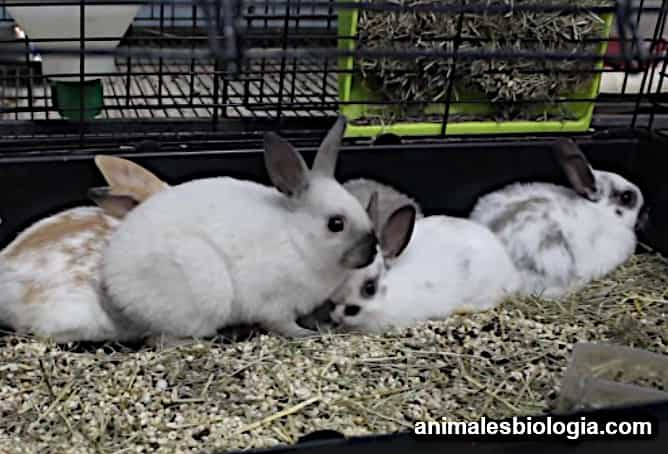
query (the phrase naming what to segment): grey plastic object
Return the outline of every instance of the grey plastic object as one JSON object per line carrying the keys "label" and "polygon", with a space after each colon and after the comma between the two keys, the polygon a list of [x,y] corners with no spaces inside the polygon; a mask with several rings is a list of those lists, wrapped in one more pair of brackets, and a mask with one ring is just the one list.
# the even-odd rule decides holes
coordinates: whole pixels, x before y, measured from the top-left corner
{"label": "grey plastic object", "polygon": [[653,386],[638,385],[639,381],[668,389],[668,355],[662,355],[643,350],[609,344],[579,343],[574,346],[571,362],[562,381],[561,391],[555,409],[557,413],[567,413],[584,410],[663,401],[668,402],[668,393]]}

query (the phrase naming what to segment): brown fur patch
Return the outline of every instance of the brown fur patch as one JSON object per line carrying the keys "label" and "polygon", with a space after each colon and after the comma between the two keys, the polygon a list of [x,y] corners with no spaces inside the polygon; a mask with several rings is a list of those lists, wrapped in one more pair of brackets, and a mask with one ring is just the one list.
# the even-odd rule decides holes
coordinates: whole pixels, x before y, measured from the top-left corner
{"label": "brown fur patch", "polygon": [[90,276],[84,273],[79,272],[74,274],[73,278],[76,286],[84,287],[85,285],[89,284],[90,280]]}
{"label": "brown fur patch", "polygon": [[23,304],[35,304],[40,303],[44,301],[44,297],[45,289],[39,284],[34,281],[31,281],[26,285],[25,290],[23,297]]}
{"label": "brown fur patch", "polygon": [[33,251],[57,243],[66,238],[77,234],[83,231],[91,231],[101,235],[109,229],[109,224],[106,218],[100,213],[93,214],[95,215],[78,218],[70,214],[66,214],[62,216],[57,220],[43,225],[26,235],[18,239],[7,251],[7,257],[15,258],[26,252]]}

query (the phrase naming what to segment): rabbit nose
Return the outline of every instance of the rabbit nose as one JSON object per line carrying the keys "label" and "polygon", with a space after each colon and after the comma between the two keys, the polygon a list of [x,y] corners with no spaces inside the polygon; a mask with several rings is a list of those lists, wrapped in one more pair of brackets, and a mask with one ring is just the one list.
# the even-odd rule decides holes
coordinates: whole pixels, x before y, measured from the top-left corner
{"label": "rabbit nose", "polygon": [[343,255],[341,261],[342,266],[351,269],[358,269],[367,267],[375,260],[378,247],[378,239],[373,231],[367,233],[352,245]]}
{"label": "rabbit nose", "polygon": [[363,254],[366,254],[366,259],[356,268],[364,268],[370,265],[375,260],[378,249],[378,239],[373,231],[365,236],[362,242]]}

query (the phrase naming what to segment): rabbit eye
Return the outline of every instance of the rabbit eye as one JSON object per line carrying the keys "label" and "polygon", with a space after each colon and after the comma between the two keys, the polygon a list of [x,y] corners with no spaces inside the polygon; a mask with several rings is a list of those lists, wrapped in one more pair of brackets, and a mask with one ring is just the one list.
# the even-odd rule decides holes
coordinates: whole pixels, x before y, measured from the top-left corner
{"label": "rabbit eye", "polygon": [[364,283],[361,290],[361,295],[366,298],[368,298],[372,297],[376,294],[377,290],[376,282],[373,280],[368,280],[364,282]]}
{"label": "rabbit eye", "polygon": [[340,232],[344,229],[345,223],[343,216],[337,215],[333,216],[331,216],[328,221],[328,228],[331,232],[336,233]]}
{"label": "rabbit eye", "polygon": [[621,203],[625,206],[631,206],[635,203],[635,199],[634,194],[632,191],[628,190],[623,192],[620,196],[620,199]]}
{"label": "rabbit eye", "polygon": [[360,311],[361,307],[357,305],[346,305],[345,309],[344,310],[344,314],[347,316],[353,316],[357,315]]}

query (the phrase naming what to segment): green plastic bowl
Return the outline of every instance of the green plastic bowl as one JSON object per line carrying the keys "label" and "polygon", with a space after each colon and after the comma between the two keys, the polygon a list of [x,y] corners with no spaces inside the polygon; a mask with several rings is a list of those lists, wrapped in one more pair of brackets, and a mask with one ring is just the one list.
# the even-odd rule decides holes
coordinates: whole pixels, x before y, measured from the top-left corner
{"label": "green plastic bowl", "polygon": [[[56,81],[51,83],[52,104],[58,111],[63,118],[75,120],[86,119],[93,119],[101,112],[104,104],[103,86],[100,79],[83,82],[83,86],[80,82],[60,81]],[[83,116],[81,110],[81,98],[83,95]]]}
{"label": "green plastic bowl", "polygon": [[[546,121],[468,121],[448,122],[446,129],[446,135],[466,135],[581,132],[589,130],[594,110],[594,102],[590,101],[561,103],[563,107],[573,114],[578,119],[560,121],[556,120]],[[357,73],[353,75],[354,57],[340,57],[338,64],[341,71],[338,76],[339,95],[342,102],[351,104],[341,104],[341,111],[350,121],[367,116],[376,116],[388,106],[364,104],[364,101],[381,101],[383,97],[367,88]],[[361,126],[349,124],[346,131],[346,137],[374,137],[388,132],[401,136],[427,136],[442,135],[442,122],[399,122],[394,124]],[[359,9],[340,9],[338,13],[338,36],[353,37],[357,34]],[[494,111],[492,104],[458,102],[450,105],[449,114],[483,115]],[[601,77],[600,73],[595,73],[588,85],[573,93],[569,97],[580,99],[595,99],[599,93]],[[431,104],[424,109],[425,114],[442,114],[445,110],[445,104]],[[351,51],[355,49],[355,40],[339,38],[339,49]],[[607,14],[602,16],[605,21],[605,37],[609,36],[614,14]],[[607,50],[607,41],[603,40],[599,47],[599,52],[603,57]],[[603,69],[603,60],[596,63],[596,69]],[[550,109],[539,106],[534,106],[542,112]]]}

